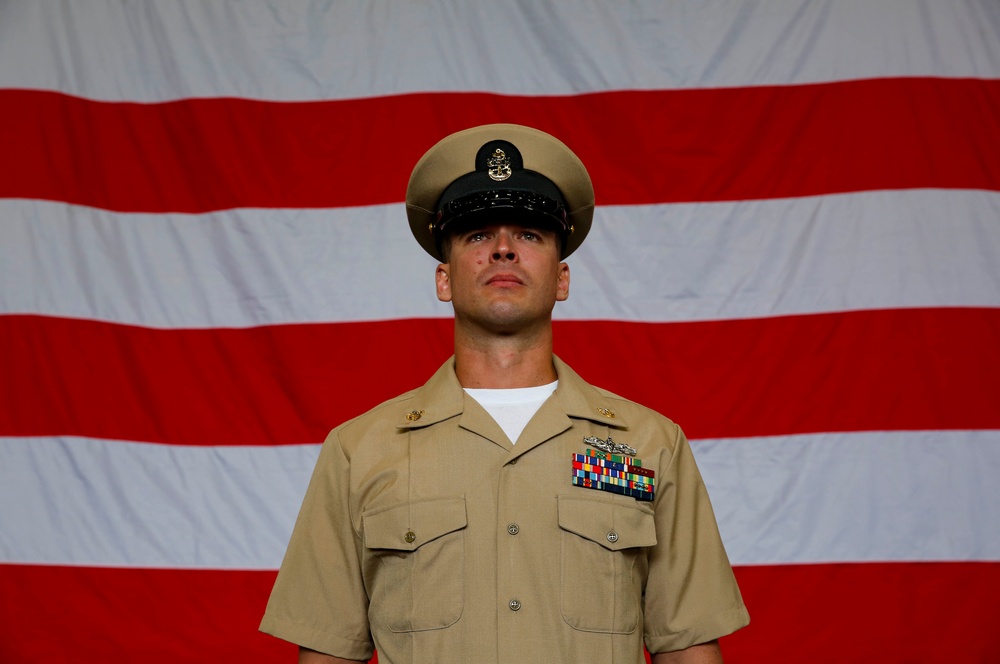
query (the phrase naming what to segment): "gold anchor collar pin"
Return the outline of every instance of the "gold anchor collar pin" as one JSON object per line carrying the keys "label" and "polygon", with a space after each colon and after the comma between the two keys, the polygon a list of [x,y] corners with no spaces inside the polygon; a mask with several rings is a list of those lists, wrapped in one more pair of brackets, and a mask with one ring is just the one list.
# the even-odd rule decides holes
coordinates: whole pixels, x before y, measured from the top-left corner
{"label": "gold anchor collar pin", "polygon": [[584,409],[575,408],[576,413],[570,412],[569,414],[576,417],[581,417],[617,429],[624,429],[628,428],[628,424],[625,418],[621,412],[609,404],[602,402],[589,401]]}
{"label": "gold anchor collar pin", "polygon": [[411,409],[403,415],[403,420],[404,424],[401,426],[409,426],[420,425],[426,423],[421,421],[424,418],[426,410],[422,409]]}
{"label": "gold anchor collar pin", "polygon": [[427,410],[423,408],[410,406],[399,415],[397,426],[399,428],[422,428],[434,424],[450,417],[447,411],[436,408],[432,410]]}

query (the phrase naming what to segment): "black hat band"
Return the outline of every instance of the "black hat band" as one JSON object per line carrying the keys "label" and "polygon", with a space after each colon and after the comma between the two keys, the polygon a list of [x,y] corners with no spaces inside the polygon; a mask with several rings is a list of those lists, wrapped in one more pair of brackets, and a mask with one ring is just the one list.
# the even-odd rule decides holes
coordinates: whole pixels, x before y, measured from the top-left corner
{"label": "black hat band", "polygon": [[433,228],[433,232],[443,232],[446,227],[459,221],[463,221],[471,215],[477,218],[484,213],[494,212],[499,214],[509,210],[516,210],[517,217],[525,216],[546,221],[559,232],[567,232],[569,228],[565,204],[559,201],[534,191],[514,190],[493,190],[475,192],[452,200],[444,204],[439,211]]}

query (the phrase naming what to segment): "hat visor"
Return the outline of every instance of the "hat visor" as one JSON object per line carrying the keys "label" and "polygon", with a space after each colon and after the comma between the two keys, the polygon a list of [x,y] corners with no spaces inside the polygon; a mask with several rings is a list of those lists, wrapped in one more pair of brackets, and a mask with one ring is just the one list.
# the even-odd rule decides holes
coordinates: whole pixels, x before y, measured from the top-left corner
{"label": "hat visor", "polygon": [[565,208],[561,202],[533,191],[517,190],[493,190],[477,192],[451,201],[441,208],[435,230],[442,233],[453,228],[456,223],[468,224],[471,220],[492,222],[502,218],[519,223],[529,219],[536,223],[543,223],[558,231],[565,231],[568,227]]}

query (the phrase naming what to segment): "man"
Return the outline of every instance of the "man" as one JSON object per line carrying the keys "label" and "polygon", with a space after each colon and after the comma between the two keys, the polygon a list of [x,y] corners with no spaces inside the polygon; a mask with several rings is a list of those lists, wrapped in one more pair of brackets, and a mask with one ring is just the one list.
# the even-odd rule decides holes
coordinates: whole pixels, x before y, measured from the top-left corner
{"label": "man", "polygon": [[562,260],[579,246],[591,227],[594,199],[590,176],[576,155],[549,134],[516,125],[489,125],[450,135],[428,151],[414,168],[406,195],[411,230],[422,247],[441,262],[435,274],[438,299],[453,304],[455,354],[426,384],[336,428],[325,441],[260,629],[300,645],[300,662],[366,661],[377,647],[380,664],[644,662],[643,644],[654,654],[653,662],[721,662],[717,639],[749,621],[718,533],[708,497],[684,436],[676,425],[655,412],[587,384],[552,353],[552,309],[569,295],[569,268]]}

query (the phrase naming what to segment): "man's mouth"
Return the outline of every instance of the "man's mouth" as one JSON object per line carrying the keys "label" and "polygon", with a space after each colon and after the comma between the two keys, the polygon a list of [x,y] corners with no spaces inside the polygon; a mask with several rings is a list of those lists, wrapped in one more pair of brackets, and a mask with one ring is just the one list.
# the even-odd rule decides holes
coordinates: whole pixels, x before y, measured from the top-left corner
{"label": "man's mouth", "polygon": [[486,283],[489,285],[522,285],[523,283],[521,279],[514,274],[506,273],[499,273],[489,278]]}

